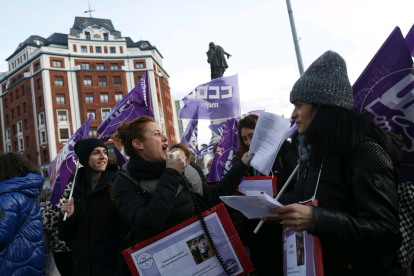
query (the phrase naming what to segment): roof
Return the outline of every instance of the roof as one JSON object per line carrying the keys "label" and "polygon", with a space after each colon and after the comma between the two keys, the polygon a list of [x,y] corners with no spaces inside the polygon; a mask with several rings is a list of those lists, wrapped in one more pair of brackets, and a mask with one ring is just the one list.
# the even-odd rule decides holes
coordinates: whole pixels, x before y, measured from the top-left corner
{"label": "roof", "polygon": [[163,58],[163,57],[156,47],[152,45],[149,41],[145,40],[141,40],[135,43],[134,43],[130,37],[124,37],[126,40],[127,44],[127,48],[133,48],[137,47],[141,50],[143,51],[150,50],[156,50],[161,57]]}
{"label": "roof", "polygon": [[66,45],[68,44],[67,39],[68,41],[68,34],[57,33],[53,33],[48,39],[47,37],[47,41],[46,45],[55,44]]}
{"label": "roof", "polygon": [[84,25],[87,25],[84,23],[91,23],[91,25],[95,25],[93,24],[99,25],[102,23],[106,25],[110,28],[113,29],[115,29],[110,19],[103,19],[87,17],[75,17],[73,28],[78,28]]}

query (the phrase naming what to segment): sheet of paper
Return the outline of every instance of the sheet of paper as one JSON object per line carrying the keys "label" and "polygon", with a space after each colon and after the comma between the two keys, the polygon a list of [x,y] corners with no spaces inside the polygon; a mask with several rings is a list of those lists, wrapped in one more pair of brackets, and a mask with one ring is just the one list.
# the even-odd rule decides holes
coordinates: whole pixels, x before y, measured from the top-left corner
{"label": "sheet of paper", "polygon": [[272,197],[266,194],[251,196],[221,196],[220,199],[226,204],[232,208],[237,210],[243,213],[248,219],[252,219],[264,217],[277,217],[279,214],[269,214],[269,209],[276,207],[284,206],[281,203],[277,201]]}
{"label": "sheet of paper", "polygon": [[273,188],[272,179],[257,179],[253,180],[245,180],[239,184],[239,191],[247,195],[256,195],[267,194],[270,196],[275,196],[273,193]]}
{"label": "sheet of paper", "polygon": [[258,171],[267,176],[269,173],[272,167],[278,152],[284,141],[285,141],[290,129],[290,122],[285,118],[269,112],[262,112],[258,120],[248,154],[254,154],[254,157],[251,161],[250,165]]}

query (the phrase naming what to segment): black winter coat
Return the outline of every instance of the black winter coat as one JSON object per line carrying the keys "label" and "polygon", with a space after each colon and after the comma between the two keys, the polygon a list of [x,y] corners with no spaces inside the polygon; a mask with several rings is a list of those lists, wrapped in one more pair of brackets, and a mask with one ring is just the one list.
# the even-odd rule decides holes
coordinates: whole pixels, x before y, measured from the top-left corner
{"label": "black winter coat", "polygon": [[117,253],[121,240],[121,227],[124,225],[122,219],[110,194],[111,185],[118,171],[118,167],[112,164],[108,164],[106,170],[102,175],[95,189],[87,196],[87,183],[84,178],[85,173],[83,168],[80,168],[76,178],[73,195],[75,212],[64,223],[62,214],[60,213],[58,231],[59,229],[59,238],[66,241],[71,241],[73,245],[73,275],[79,276],[80,275],[113,275],[117,264]]}
{"label": "black winter coat", "polygon": [[[400,162],[402,142],[400,137],[390,134],[385,141],[366,140],[357,155],[348,160],[339,158],[325,158],[321,172],[320,179],[316,195],[320,207],[313,208],[314,218],[313,228],[308,232],[319,237],[321,241],[324,269],[325,275],[404,275],[400,269],[396,254],[401,242],[400,238],[398,212],[398,200],[396,191],[398,170],[393,164]],[[287,193],[282,196],[281,202],[285,205],[311,199],[314,194],[319,173],[321,167],[303,163],[299,170],[299,178],[295,185],[293,193]]]}
{"label": "black winter coat", "polygon": [[[122,171],[117,177],[114,184],[114,196],[118,207],[122,215],[131,226],[130,239],[130,245],[141,242],[191,218],[196,215],[196,211],[190,199],[188,192],[186,188],[176,196],[180,184],[186,187],[181,175],[177,170],[170,168],[166,168],[159,179],[155,192],[152,195],[142,189],[129,177]],[[216,186],[209,186],[203,182],[203,195],[202,202],[209,208],[221,203],[220,196],[225,196],[232,195],[236,190],[242,179],[246,174],[248,168],[244,165],[242,161],[238,161]],[[144,165],[136,169],[146,176],[148,169]],[[198,204],[203,208],[204,204]],[[138,177],[137,182],[141,181]]]}

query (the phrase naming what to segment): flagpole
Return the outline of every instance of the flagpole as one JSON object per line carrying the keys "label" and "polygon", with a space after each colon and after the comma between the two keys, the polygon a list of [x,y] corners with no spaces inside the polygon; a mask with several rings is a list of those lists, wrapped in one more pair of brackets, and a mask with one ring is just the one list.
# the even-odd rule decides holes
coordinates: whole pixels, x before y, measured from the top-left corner
{"label": "flagpole", "polygon": [[[69,202],[72,198],[73,192],[75,184],[76,177],[78,172],[79,166],[79,160],[76,164],[76,170],[72,185],[70,194],[69,198]],[[67,215],[69,213],[65,212],[64,216],[63,221],[66,221]]]}
{"label": "flagpole", "polygon": [[294,20],[293,15],[293,13],[291,5],[290,0],[286,0],[287,7],[290,21],[291,28],[296,54],[299,70],[301,76],[304,72],[304,69],[302,60],[300,48],[299,44],[299,40],[297,37],[296,29]]}

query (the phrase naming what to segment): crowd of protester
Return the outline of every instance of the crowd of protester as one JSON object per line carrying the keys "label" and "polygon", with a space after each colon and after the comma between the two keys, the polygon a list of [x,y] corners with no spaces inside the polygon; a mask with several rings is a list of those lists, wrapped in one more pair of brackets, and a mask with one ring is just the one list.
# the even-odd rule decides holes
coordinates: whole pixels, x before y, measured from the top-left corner
{"label": "crowd of protester", "polygon": [[[170,145],[167,137],[153,118],[143,116],[119,126],[114,139],[121,142],[130,160],[119,169],[114,160],[109,159],[107,145],[94,137],[76,142],[75,151],[82,167],[74,172],[59,203],[53,207],[47,198],[41,204],[39,200],[44,180],[39,172],[18,154],[10,153],[0,155],[0,275],[45,275],[45,236],[50,244],[47,250],[52,253],[60,275],[131,275],[121,252],[125,249],[152,237],[197,215],[192,205],[192,195],[196,198],[203,211],[220,203],[220,196],[234,195],[244,176],[261,176],[249,163],[252,157],[247,155],[259,116],[249,115],[239,121],[238,135],[240,140],[239,159],[216,186],[206,184],[208,177],[192,160],[189,149],[183,144]],[[336,53],[328,51],[314,62],[295,84],[290,94],[290,101],[295,105],[291,118],[296,121],[298,132],[281,146],[270,173],[278,178],[278,193],[300,160],[298,177],[291,182],[280,199],[285,206],[268,210],[278,214],[284,225],[295,231],[305,231],[320,238],[322,247],[324,275],[409,275],[402,268],[396,255],[402,241],[399,227],[397,187],[398,167],[401,161],[401,137],[385,132],[352,110],[352,88],[348,79],[345,61]],[[283,275],[283,231],[280,222],[267,218],[258,236],[252,233],[258,222],[248,220],[241,214],[233,210],[232,220],[255,268],[251,275]],[[298,204],[318,199],[318,207]],[[73,182],[75,182],[72,200],[67,200]],[[178,150],[180,157],[171,159],[170,153]],[[208,247],[205,241],[199,240],[200,246],[204,249]],[[206,164],[209,172],[212,164],[211,160]],[[332,91],[327,97],[326,90]]]}

